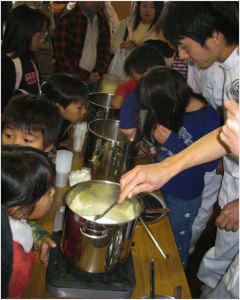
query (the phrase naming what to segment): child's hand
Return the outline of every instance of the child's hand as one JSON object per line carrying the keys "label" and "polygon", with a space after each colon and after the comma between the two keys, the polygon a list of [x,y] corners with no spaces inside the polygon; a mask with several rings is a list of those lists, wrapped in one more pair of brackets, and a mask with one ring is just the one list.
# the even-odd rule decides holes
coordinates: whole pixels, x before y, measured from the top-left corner
{"label": "child's hand", "polygon": [[137,128],[133,128],[131,129],[119,129],[120,131],[121,132],[126,135],[128,140],[131,141],[129,140],[133,140],[135,139],[136,131],[137,133]]}
{"label": "child's hand", "polygon": [[125,100],[123,95],[118,95],[114,97],[111,101],[111,105],[115,108],[120,109],[122,106],[124,102],[124,100]]}
{"label": "child's hand", "polygon": [[49,237],[45,237],[42,241],[40,250],[40,254],[39,258],[45,268],[47,268],[48,264],[50,248],[55,248],[57,246],[55,242]]}
{"label": "child's hand", "polygon": [[155,140],[159,142],[160,144],[164,144],[170,135],[172,131],[161,125],[157,124],[156,130],[154,132],[154,136]]}

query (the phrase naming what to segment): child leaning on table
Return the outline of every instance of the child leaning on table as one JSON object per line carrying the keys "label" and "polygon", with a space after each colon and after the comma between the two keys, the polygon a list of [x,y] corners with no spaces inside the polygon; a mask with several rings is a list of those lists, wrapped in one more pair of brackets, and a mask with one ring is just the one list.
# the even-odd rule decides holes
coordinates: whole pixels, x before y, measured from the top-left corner
{"label": "child leaning on table", "polygon": [[48,78],[47,82],[42,85],[42,91],[44,96],[51,100],[57,105],[59,109],[63,119],[63,123],[59,137],[55,148],[51,150],[52,153],[56,152],[57,149],[61,149],[61,147],[65,147],[64,140],[68,139],[68,129],[73,122],[75,124],[83,121],[86,110],[86,105],[88,98],[89,92],[87,87],[85,83],[75,76],[70,74],[65,74],[57,73],[52,75]]}
{"label": "child leaning on table", "polygon": [[31,227],[27,224],[26,219],[34,220],[43,217],[47,212],[51,205],[55,191],[53,185],[55,174],[55,168],[47,154],[40,150],[35,148],[17,145],[9,145],[7,146],[2,146],[1,151],[1,202],[8,214],[13,240],[13,267],[8,294],[8,298],[20,298],[25,288],[28,286],[35,260],[35,255],[31,250],[34,244]]}
{"label": "child leaning on table", "polygon": [[[43,97],[32,95],[17,95],[9,101],[4,110],[2,116],[1,124],[2,132],[2,145],[20,145],[33,147],[47,153],[50,151],[58,139],[62,125],[62,118],[58,108],[53,102]],[[55,247],[56,245],[51,239],[51,234],[46,231],[37,223],[29,219],[28,223],[32,227],[34,243],[34,250],[40,250],[40,260],[46,268],[47,263],[49,247]]]}

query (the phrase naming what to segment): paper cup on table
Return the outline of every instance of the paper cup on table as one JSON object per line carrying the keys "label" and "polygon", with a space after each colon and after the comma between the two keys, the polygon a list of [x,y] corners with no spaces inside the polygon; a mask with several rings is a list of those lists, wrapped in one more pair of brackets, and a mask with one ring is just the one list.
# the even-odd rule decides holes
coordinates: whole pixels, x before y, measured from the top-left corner
{"label": "paper cup on table", "polygon": [[73,150],[76,152],[80,152],[82,151],[85,139],[85,136],[81,136],[74,134],[73,135]]}
{"label": "paper cup on table", "polygon": [[73,153],[67,150],[59,150],[57,151],[56,162],[56,176],[55,183],[56,187],[61,188],[66,187],[67,182],[69,174],[71,170]]}

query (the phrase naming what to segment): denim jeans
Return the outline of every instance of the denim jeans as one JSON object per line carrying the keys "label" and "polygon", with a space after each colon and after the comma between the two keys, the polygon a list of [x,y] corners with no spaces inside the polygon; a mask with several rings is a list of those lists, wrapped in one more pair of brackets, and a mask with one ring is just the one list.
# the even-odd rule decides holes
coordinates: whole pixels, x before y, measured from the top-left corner
{"label": "denim jeans", "polygon": [[190,244],[192,233],[192,225],[196,216],[197,216],[199,208],[200,208],[201,204],[202,195],[201,195],[194,199],[189,200],[185,200],[169,196],[162,192],[163,200],[164,198],[168,208],[172,211],[168,215],[169,219],[175,239],[184,270],[187,266]]}
{"label": "denim jeans", "polygon": [[98,92],[98,89],[100,84],[101,78],[98,82],[90,84],[87,85],[89,92],[89,94],[92,93]]}

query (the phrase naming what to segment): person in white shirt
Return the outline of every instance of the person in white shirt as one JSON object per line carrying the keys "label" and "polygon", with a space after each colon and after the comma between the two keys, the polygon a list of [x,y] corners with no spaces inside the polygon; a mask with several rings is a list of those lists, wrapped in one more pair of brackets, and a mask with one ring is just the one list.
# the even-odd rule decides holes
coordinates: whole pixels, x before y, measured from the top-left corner
{"label": "person in white shirt", "polygon": [[[118,28],[119,24],[119,19],[116,12],[114,8],[111,4],[111,1],[105,1],[105,5],[103,8],[103,10],[105,14],[108,18],[110,30],[110,34],[112,37],[113,32]],[[75,7],[76,3],[77,2],[69,2],[67,5],[67,9],[70,10],[71,10]]]}
{"label": "person in white shirt", "polygon": [[[201,263],[197,276],[205,285],[203,290],[202,297],[206,297],[216,287],[238,253],[239,249],[239,161],[237,157],[228,150],[219,139],[221,128],[216,130],[173,157],[153,166],[139,166],[124,175],[120,181],[121,191],[119,202],[138,193],[145,191],[152,191],[160,187],[178,173],[190,167],[224,156],[224,173],[218,200],[219,205],[222,210],[216,220],[217,232],[215,246],[206,253]],[[233,83],[237,81],[239,87],[239,37],[238,2],[231,1],[225,2],[176,2],[167,3],[158,22],[166,39],[178,45],[179,57],[187,59],[203,68],[209,68],[215,61],[219,61],[224,72],[224,88],[223,101],[236,97]],[[235,269],[231,283],[226,281],[224,287],[227,292],[231,291],[238,294],[231,295],[235,298],[239,296],[238,288],[234,289],[238,284],[238,269]]]}
{"label": "person in white shirt", "polygon": [[[208,68],[202,69],[198,64],[194,64],[190,62],[188,64],[188,85],[192,88],[194,92],[202,94],[208,102],[212,105],[215,110],[217,110],[222,118],[223,120],[223,95],[224,73],[223,69],[220,66],[220,62],[214,62],[213,65]],[[218,195],[221,184],[223,172],[223,163],[221,157],[218,167],[214,171],[205,173],[204,180],[205,186],[202,195],[202,202],[198,214],[195,218],[192,228],[192,238],[190,244],[190,249],[189,254],[192,254],[194,252],[196,244],[200,238],[213,212],[213,206],[217,200]]]}

